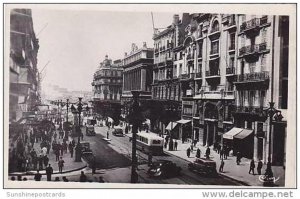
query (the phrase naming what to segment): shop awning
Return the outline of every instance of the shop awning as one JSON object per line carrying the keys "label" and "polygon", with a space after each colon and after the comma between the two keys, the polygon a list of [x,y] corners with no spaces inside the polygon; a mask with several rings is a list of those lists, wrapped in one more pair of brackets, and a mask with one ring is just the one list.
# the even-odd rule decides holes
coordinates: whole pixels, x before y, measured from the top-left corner
{"label": "shop awning", "polygon": [[234,138],[239,139],[243,139],[247,137],[252,134],[253,130],[249,129],[243,129],[242,131],[234,136]]}
{"label": "shop awning", "polygon": [[184,124],[191,122],[191,120],[188,120],[182,119],[178,121],[175,123]]}
{"label": "shop awning", "polygon": [[229,139],[233,140],[233,137],[239,133],[244,129],[240,128],[234,128],[236,127],[233,128],[229,131],[227,133],[223,134],[223,139]]}
{"label": "shop awning", "polygon": [[167,125],[166,130],[173,130],[176,126],[178,123],[174,122],[171,122]]}

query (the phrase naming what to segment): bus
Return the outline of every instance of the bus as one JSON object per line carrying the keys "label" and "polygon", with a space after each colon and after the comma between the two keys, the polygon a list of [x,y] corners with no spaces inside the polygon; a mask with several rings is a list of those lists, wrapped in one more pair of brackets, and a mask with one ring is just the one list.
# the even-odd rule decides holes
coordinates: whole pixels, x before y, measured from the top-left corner
{"label": "bus", "polygon": [[164,139],[156,134],[148,132],[148,133],[143,131],[138,133],[137,134],[137,149],[147,154],[158,155],[164,154],[163,153],[163,145]]}

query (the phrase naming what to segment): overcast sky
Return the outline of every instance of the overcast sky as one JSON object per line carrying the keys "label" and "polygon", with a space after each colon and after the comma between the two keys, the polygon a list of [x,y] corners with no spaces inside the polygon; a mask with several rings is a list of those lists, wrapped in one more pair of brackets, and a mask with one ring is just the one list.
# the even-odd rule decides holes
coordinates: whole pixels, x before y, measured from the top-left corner
{"label": "overcast sky", "polygon": [[[149,47],[153,47],[153,42],[152,38],[153,32],[151,14],[150,12],[142,12],[138,13],[134,12],[86,11],[78,11],[46,10],[32,9],[34,28],[39,40],[40,48],[38,54],[38,67],[40,71],[50,60],[50,62],[43,71],[44,76],[42,86],[49,83],[58,85],[66,88],[70,90],[92,90],[91,84],[93,75],[99,64],[104,58],[106,54],[113,60],[123,58],[125,52],[130,52],[131,47],[131,43],[135,43],[140,47],[145,40]],[[173,13],[154,13],[155,27],[166,27],[172,23]]]}

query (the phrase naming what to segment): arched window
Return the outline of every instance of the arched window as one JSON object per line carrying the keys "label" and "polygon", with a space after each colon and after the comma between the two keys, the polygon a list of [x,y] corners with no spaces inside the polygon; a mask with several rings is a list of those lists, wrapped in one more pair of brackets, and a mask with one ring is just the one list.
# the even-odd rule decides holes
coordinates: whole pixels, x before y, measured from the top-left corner
{"label": "arched window", "polygon": [[218,21],[215,21],[213,24],[211,31],[211,33],[219,31],[219,25]]}

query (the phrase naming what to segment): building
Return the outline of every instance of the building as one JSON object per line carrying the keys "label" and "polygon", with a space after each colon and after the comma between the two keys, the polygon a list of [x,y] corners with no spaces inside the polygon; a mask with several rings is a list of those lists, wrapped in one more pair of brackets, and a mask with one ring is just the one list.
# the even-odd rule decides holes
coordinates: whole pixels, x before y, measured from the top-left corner
{"label": "building", "polygon": [[35,34],[33,27],[32,15],[30,9],[12,9],[10,13],[10,54],[9,67],[10,71],[9,82],[9,109],[10,107],[9,118],[9,122],[16,122],[30,115],[34,115],[34,113],[37,109],[37,106],[40,102],[39,75],[37,67],[37,56],[39,48],[39,42]]}
{"label": "building", "polygon": [[92,83],[94,96],[93,97],[93,103],[94,113],[98,113],[103,117],[109,117],[113,118],[115,122],[119,121],[121,112],[121,104],[122,82],[122,60],[117,60],[112,62],[111,58],[110,60],[106,54],[104,61],[100,63],[99,67],[94,74],[94,78]]}
{"label": "building", "polygon": [[[289,18],[285,16],[270,16],[248,15],[238,15],[238,59],[236,68],[237,78],[235,83],[236,93],[236,110],[234,116],[235,126],[242,128],[249,129],[254,138],[251,138],[251,144],[243,145],[243,142],[238,143],[236,150],[244,151],[245,155],[257,159],[261,159],[266,163],[270,153],[272,163],[276,165],[284,165],[285,159],[285,146],[287,109],[288,87],[289,27]],[[275,102],[275,109],[279,109],[280,114],[275,116],[271,122],[264,111],[269,107],[269,102]],[[271,136],[271,143],[269,143],[269,136]]]}
{"label": "building", "polygon": [[125,56],[123,60],[123,86],[122,95],[121,99],[122,103],[124,118],[129,114],[129,110],[130,104],[132,100],[132,96],[131,91],[140,91],[140,102],[142,102],[144,108],[146,105],[146,100],[151,99],[151,90],[152,78],[153,56],[153,48],[148,48],[144,41],[142,48],[138,48],[137,44],[132,44],[131,52],[129,54],[125,53]]}
{"label": "building", "polygon": [[189,24],[190,18],[190,14],[184,13],[181,20],[177,14],[173,16],[173,23],[164,30],[162,31],[156,31],[153,37],[154,43],[154,58],[153,75],[152,96],[153,100],[151,101],[152,107],[153,105],[152,111],[154,126],[153,128],[157,130],[161,133],[166,133],[166,131],[173,131],[172,135],[175,138],[179,138],[177,126],[174,122],[180,120],[181,116],[181,85],[180,85],[178,68],[182,66],[182,56],[177,56],[177,52],[181,52],[184,35],[184,29]]}

